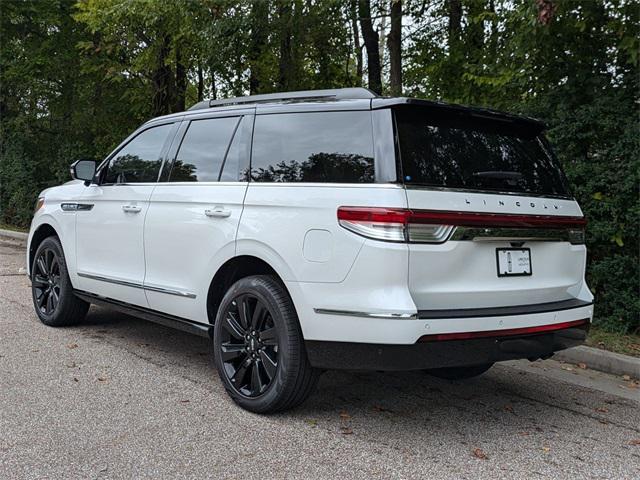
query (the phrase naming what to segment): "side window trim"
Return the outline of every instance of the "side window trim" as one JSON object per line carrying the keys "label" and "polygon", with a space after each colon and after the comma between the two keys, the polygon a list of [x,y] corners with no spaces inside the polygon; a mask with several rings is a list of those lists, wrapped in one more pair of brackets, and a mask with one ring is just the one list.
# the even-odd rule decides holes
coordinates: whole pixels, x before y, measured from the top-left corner
{"label": "side window trim", "polygon": [[[226,164],[227,157],[237,135],[243,134],[244,128],[240,128],[244,121],[250,122],[249,133],[249,148],[248,157],[242,161],[240,167],[250,168],[250,163],[253,139],[253,135],[255,116],[255,107],[250,109],[232,110],[218,113],[214,115],[210,114],[184,117],[182,117],[171,145],[168,149],[165,161],[163,164],[162,174],[158,181],[172,183],[170,175],[178,155],[181,145],[185,138],[190,124],[194,121],[222,118],[237,117],[238,119],[231,137],[226,149],[218,176],[218,182],[221,178]],[[242,180],[237,177],[236,182],[245,183],[250,180]],[[181,183],[198,183],[196,182],[178,182]]]}
{"label": "side window trim", "polygon": [[159,182],[167,159],[166,156],[170,146],[172,143],[182,119],[180,118],[165,122],[160,122],[148,125],[135,131],[113,150],[100,165],[96,174],[98,181],[98,185],[105,186],[110,186],[125,185],[127,184],[109,183],[102,183],[104,175],[111,160],[137,137],[150,129],[166,125],[173,125],[167,136],[161,149],[159,157],[161,163],[158,175],[155,182],[143,182],[146,183],[155,183]]}

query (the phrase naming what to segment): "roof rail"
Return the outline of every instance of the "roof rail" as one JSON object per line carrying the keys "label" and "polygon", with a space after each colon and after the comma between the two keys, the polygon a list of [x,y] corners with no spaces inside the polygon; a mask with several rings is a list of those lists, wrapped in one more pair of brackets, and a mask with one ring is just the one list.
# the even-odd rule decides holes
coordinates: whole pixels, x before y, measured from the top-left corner
{"label": "roof rail", "polygon": [[329,100],[352,99],[370,99],[378,96],[367,88],[356,87],[354,88],[298,91],[279,93],[251,95],[247,96],[216,100],[208,100],[202,101],[192,106],[188,110],[195,110],[228,105],[234,105],[275,102],[313,100],[324,99]]}

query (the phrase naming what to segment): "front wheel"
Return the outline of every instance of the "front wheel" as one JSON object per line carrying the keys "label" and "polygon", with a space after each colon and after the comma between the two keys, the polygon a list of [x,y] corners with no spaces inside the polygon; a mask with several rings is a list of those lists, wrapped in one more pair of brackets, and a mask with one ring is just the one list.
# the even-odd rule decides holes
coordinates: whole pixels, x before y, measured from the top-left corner
{"label": "front wheel", "polygon": [[476,365],[470,366],[441,368],[426,370],[427,374],[440,378],[452,380],[460,380],[472,378],[481,375],[490,369],[493,365],[493,363],[486,364]]}
{"label": "front wheel", "polygon": [[58,237],[52,236],[43,240],[36,251],[31,269],[32,297],[36,313],[41,321],[45,325],[57,327],[77,324],[84,318],[89,308],[89,304],[75,296],[68,273],[64,253]]}
{"label": "front wheel", "polygon": [[223,298],[215,321],[213,342],[216,367],[227,392],[239,406],[255,413],[269,413],[290,409],[302,403],[312,392],[320,373],[309,364],[295,308],[283,285],[272,276],[261,275],[242,278],[232,285]]}

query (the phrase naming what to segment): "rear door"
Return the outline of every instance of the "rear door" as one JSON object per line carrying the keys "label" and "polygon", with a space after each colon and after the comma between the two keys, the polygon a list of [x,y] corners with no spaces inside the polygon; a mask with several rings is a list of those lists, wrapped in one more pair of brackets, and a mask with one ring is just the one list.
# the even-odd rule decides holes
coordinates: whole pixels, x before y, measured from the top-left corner
{"label": "rear door", "polygon": [[213,118],[211,113],[190,117],[184,121],[169,153],[172,164],[167,174],[154,190],[145,226],[144,241],[146,265],[144,284],[150,307],[155,310],[196,321],[207,322],[206,300],[211,278],[223,262],[235,254],[235,238],[246,190],[254,109],[235,110],[219,112]]}
{"label": "rear door", "polygon": [[77,211],[76,225],[77,285],[78,289],[139,306],[147,306],[147,301],[142,287],[145,271],[143,240],[143,227],[149,204],[149,199],[158,179],[164,154],[175,131],[173,122],[149,127],[139,132],[111,157],[99,174],[99,182],[86,188],[82,198],[83,209]]}
{"label": "rear door", "polygon": [[410,210],[425,211],[424,221],[446,226],[442,237],[431,243],[422,243],[418,233],[409,247],[409,285],[418,309],[450,309],[516,306],[569,300],[580,296],[584,285],[585,248],[583,244],[584,221],[579,206],[570,196],[565,178],[538,125],[528,121],[509,120],[467,112],[404,106],[395,111],[401,169]]}

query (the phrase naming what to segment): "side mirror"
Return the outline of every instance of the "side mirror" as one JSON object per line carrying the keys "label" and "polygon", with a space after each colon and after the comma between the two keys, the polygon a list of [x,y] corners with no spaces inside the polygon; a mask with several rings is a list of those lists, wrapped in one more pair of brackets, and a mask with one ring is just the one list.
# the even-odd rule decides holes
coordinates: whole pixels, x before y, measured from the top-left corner
{"label": "side mirror", "polygon": [[71,165],[70,170],[71,175],[73,179],[78,180],[83,180],[87,186],[88,186],[94,177],[96,170],[97,166],[95,160],[78,160]]}

